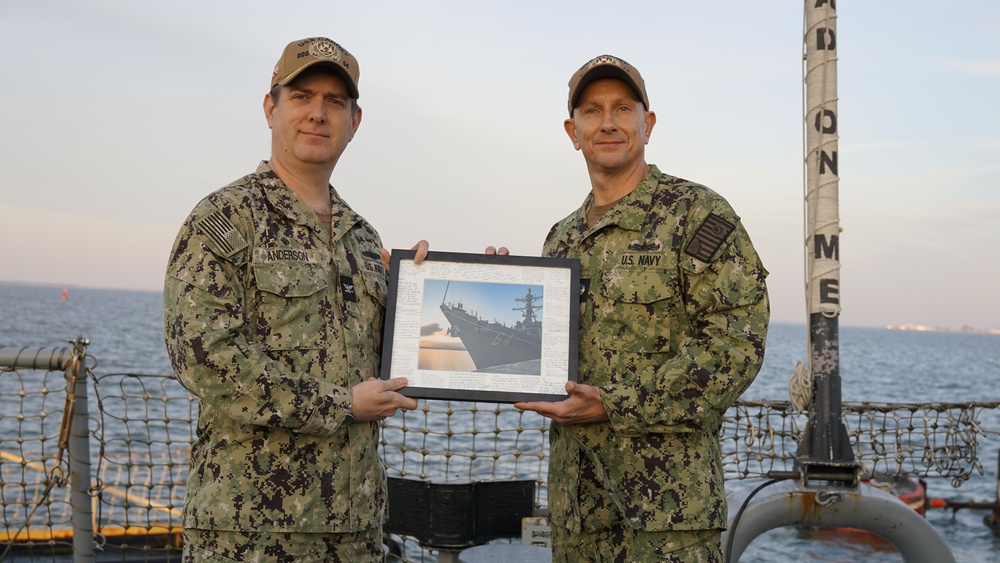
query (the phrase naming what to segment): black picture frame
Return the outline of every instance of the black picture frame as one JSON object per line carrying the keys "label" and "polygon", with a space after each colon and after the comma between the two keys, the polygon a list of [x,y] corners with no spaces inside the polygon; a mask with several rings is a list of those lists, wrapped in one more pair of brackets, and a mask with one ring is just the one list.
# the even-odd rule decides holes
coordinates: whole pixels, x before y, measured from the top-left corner
{"label": "black picture frame", "polygon": [[459,253],[431,251],[419,266],[412,262],[416,251],[392,249],[380,378],[406,377],[409,384],[399,392],[410,397],[482,402],[559,401],[567,398],[565,382],[576,381],[578,354],[580,265],[575,259]]}

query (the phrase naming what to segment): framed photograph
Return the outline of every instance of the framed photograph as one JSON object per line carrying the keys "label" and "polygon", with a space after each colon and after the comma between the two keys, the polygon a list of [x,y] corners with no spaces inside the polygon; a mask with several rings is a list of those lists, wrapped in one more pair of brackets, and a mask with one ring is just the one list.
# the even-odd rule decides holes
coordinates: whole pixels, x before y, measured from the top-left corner
{"label": "framed photograph", "polygon": [[381,379],[406,377],[409,383],[401,392],[410,397],[508,403],[523,401],[558,401],[566,398],[565,383],[576,379],[579,317],[579,261],[566,259],[441,252],[430,252],[420,265],[413,264],[414,251],[392,249],[391,266],[381,366]]}

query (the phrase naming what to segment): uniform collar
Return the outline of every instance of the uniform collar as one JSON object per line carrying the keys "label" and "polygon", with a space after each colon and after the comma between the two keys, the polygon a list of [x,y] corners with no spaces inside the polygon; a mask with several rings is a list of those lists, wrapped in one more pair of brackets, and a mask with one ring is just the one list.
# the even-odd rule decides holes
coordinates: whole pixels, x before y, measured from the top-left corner
{"label": "uniform collar", "polygon": [[593,192],[589,192],[582,205],[572,216],[572,227],[568,228],[564,237],[564,242],[569,246],[574,246],[594,232],[610,225],[615,225],[623,229],[635,231],[640,231],[647,219],[656,187],[662,174],[656,166],[651,164],[646,175],[637,187],[623,198],[610,210],[603,216],[593,228],[588,228],[586,224],[586,213],[594,198]]}
{"label": "uniform collar", "polygon": [[319,233],[321,237],[330,236],[332,241],[338,240],[357,223],[361,220],[360,216],[351,209],[340,197],[332,185],[329,186],[332,212],[332,227],[329,232],[323,226],[315,214],[277,175],[266,161],[262,161],[256,171],[264,188],[264,193],[274,209],[280,212],[297,224],[306,226]]}

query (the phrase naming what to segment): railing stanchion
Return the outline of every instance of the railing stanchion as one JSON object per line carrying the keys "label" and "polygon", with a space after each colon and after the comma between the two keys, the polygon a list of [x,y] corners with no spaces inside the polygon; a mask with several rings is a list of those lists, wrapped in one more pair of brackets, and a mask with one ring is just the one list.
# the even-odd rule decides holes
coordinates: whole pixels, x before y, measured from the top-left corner
{"label": "railing stanchion", "polygon": [[68,364],[66,371],[68,389],[74,394],[71,431],[68,445],[72,514],[74,563],[94,562],[94,536],[93,507],[90,493],[91,483],[91,466],[89,442],[89,415],[86,370],[86,340],[79,339],[72,341],[74,347],[73,358]]}

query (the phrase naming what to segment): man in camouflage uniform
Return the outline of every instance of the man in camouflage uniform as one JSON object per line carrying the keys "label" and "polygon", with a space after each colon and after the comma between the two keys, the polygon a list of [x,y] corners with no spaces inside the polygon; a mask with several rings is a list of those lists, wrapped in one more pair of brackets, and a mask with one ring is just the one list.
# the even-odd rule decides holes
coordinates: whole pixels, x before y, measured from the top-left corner
{"label": "man in camouflage uniform", "polygon": [[740,220],[725,199],[704,186],[665,174],[644,161],[644,147],[656,122],[639,71],[619,58],[605,55],[591,60],[571,77],[566,130],[576,149],[583,152],[593,188],[580,208],[551,228],[543,247],[546,256],[581,260],[581,291],[578,383],[568,382],[566,401],[515,404],[552,419],[548,493],[554,561],[721,561],[720,537],[728,518],[718,435],[723,415],[751,383],[762,364],[769,313],[764,269]]}
{"label": "man in camouflage uniform", "polygon": [[[199,397],[200,414],[186,493],[184,516],[185,561],[381,561],[386,494],[384,469],[377,455],[378,422],[401,408],[416,408],[418,402],[397,392],[406,379],[377,380],[387,281],[384,251],[377,231],[342,200],[329,182],[336,163],[360,125],[362,111],[357,105],[359,68],[355,57],[327,38],[312,38],[288,44],[276,67],[262,106],[272,134],[271,158],[250,174],[202,199],[180,229],[169,260],[164,287],[165,340],[174,370],[185,387]],[[426,254],[426,243],[420,241],[418,258]]]}

